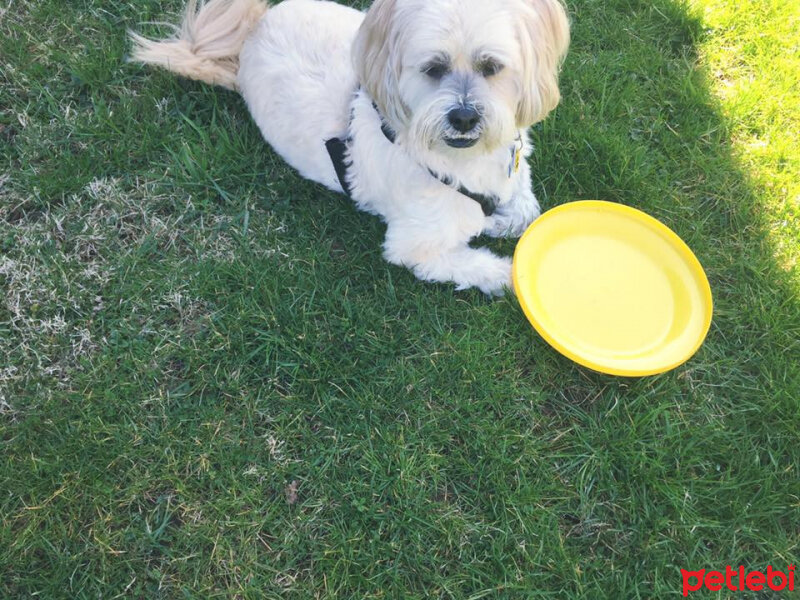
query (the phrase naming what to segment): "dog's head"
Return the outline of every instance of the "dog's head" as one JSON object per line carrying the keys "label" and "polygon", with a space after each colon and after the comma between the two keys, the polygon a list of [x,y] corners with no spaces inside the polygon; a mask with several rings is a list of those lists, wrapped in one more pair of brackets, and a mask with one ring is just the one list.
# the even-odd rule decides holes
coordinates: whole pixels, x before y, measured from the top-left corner
{"label": "dog's head", "polygon": [[359,79],[392,127],[421,149],[440,151],[468,148],[486,152],[514,141],[516,130],[542,120],[559,102],[558,73],[569,42],[568,19],[560,0],[376,0],[367,14],[353,45],[353,59]]}

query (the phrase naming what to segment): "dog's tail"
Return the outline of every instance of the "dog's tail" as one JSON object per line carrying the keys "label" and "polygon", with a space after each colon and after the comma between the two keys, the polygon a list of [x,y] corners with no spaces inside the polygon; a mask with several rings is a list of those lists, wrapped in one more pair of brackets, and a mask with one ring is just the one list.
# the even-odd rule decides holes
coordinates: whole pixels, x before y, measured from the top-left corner
{"label": "dog's tail", "polygon": [[267,4],[261,0],[210,0],[197,6],[197,0],[188,0],[181,26],[175,29],[175,36],[159,41],[151,40],[133,32],[128,32],[134,44],[130,60],[160,66],[186,77],[236,90],[240,51],[246,39],[268,8]]}

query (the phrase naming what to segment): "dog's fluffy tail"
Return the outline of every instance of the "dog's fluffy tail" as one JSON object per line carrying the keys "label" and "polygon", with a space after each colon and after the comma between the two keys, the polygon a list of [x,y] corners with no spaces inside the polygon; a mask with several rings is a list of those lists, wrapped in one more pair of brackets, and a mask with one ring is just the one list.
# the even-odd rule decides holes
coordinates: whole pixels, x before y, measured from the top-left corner
{"label": "dog's fluffy tail", "polygon": [[239,65],[239,54],[246,39],[268,8],[267,4],[261,0],[210,0],[197,6],[197,0],[189,0],[184,13],[183,22],[172,37],[159,41],[151,40],[133,32],[128,32],[134,44],[130,60],[160,66],[183,76],[235,90]]}

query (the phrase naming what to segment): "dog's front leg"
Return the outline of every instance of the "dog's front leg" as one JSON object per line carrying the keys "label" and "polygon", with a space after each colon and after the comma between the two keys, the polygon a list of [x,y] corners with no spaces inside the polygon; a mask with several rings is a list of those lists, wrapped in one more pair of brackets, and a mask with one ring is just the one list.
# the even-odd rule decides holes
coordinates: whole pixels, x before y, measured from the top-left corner
{"label": "dog's front leg", "polygon": [[512,197],[506,202],[498,205],[494,213],[490,216],[486,217],[483,232],[493,237],[519,237],[540,214],[540,207],[532,188],[529,166],[524,162],[518,176]]}
{"label": "dog's front leg", "polygon": [[384,245],[384,255],[389,262],[410,268],[420,280],[440,282],[453,282],[459,290],[474,287],[489,295],[503,295],[506,288],[511,289],[511,258],[497,256],[485,248],[472,248],[467,245],[471,238],[479,234],[483,226],[484,216],[478,204],[455,193],[451,198],[431,202],[421,214],[407,215],[389,220]]}

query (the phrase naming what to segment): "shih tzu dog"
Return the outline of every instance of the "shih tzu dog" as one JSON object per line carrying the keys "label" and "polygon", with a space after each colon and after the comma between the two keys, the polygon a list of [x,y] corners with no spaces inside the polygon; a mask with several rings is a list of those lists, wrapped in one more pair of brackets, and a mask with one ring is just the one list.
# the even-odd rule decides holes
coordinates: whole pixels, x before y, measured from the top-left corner
{"label": "shih tzu dog", "polygon": [[211,0],[199,7],[191,0],[173,38],[153,42],[134,33],[132,60],[158,65],[185,76],[240,91],[266,141],[302,175],[335,191],[347,193],[360,209],[380,216],[387,225],[383,256],[391,263],[408,267],[422,280],[455,283],[458,289],[475,287],[490,295],[500,294],[511,285],[511,259],[468,244],[478,234],[518,237],[540,213],[531,185],[527,129],[554,109],[560,99],[557,76],[569,42],[568,20],[560,0],[376,0],[366,13],[322,0],[287,0],[269,8],[262,0]]}

